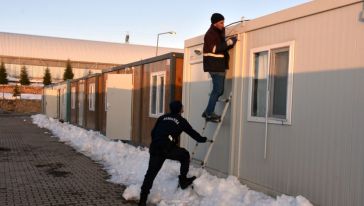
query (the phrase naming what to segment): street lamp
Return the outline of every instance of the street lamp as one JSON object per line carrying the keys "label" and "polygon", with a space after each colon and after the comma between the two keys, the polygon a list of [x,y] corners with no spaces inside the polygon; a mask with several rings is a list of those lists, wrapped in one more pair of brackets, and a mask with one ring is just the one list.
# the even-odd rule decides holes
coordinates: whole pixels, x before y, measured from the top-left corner
{"label": "street lamp", "polygon": [[157,57],[158,53],[158,48],[159,40],[159,36],[165,34],[172,34],[173,35],[177,33],[173,31],[169,31],[169,32],[158,33],[157,38],[156,54]]}

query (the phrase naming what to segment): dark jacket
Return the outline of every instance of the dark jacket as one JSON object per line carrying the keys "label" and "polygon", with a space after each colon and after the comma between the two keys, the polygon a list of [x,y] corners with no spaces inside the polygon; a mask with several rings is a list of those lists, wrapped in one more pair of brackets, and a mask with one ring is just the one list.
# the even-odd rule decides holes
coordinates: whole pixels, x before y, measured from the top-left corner
{"label": "dark jacket", "polygon": [[215,27],[212,24],[209,29],[206,33],[204,37],[203,56],[203,67],[205,72],[225,72],[225,70],[229,69],[229,57],[228,50],[234,47],[232,46],[228,46],[225,39],[225,30],[220,30]]}
{"label": "dark jacket", "polygon": [[205,137],[202,137],[199,133],[195,131],[185,118],[184,118],[179,114],[168,113],[159,117],[151,133],[152,138],[152,142],[150,148],[150,153],[156,153],[163,152],[160,150],[168,150],[172,147],[177,145],[179,141],[179,137],[182,132],[186,132],[190,136],[197,141],[205,140]]}

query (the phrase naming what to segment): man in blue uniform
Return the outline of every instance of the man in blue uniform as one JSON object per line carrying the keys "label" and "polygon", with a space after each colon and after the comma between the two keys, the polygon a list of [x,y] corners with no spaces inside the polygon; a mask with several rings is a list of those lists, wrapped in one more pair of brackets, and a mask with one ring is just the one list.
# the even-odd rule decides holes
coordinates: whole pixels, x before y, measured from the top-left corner
{"label": "man in blue uniform", "polygon": [[152,142],[149,150],[150,154],[149,165],[141,189],[139,206],[143,206],[146,205],[147,198],[154,180],[166,159],[175,160],[181,162],[179,180],[179,186],[183,189],[187,188],[193,182],[196,177],[186,177],[189,170],[190,158],[189,152],[185,149],[178,146],[178,140],[181,133],[185,132],[198,142],[202,143],[207,141],[207,138],[202,136],[193,129],[186,119],[181,116],[184,107],[180,101],[174,101],[170,103],[170,113],[168,113],[159,117],[151,133],[152,138]]}

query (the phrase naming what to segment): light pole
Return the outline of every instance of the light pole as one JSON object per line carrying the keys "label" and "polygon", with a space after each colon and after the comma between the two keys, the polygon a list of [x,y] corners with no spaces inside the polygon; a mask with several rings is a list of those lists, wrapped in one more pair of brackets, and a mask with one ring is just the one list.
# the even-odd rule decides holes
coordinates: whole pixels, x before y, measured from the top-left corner
{"label": "light pole", "polygon": [[172,34],[173,35],[177,33],[173,31],[169,31],[169,32],[158,33],[157,38],[156,54],[157,57],[158,53],[158,48],[159,40],[159,36],[165,34]]}

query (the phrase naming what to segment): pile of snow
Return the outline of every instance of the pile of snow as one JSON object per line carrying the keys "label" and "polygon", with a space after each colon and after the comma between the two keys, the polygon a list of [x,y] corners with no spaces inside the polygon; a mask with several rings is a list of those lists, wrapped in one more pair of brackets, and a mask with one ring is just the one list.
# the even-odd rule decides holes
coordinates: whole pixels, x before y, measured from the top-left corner
{"label": "pile of snow", "polygon": [[[195,175],[197,178],[192,185],[194,189],[190,188],[183,190],[178,187],[179,163],[167,160],[155,180],[148,201],[161,206],[174,205],[195,205],[208,206],[221,205],[234,206],[238,205],[255,206],[310,206],[312,205],[308,200],[301,196],[293,197],[284,195],[280,196],[275,199],[260,192],[251,190],[246,186],[241,184],[236,177],[230,175],[227,179],[217,177],[200,168],[190,167],[189,176]],[[134,199],[135,200],[139,199],[140,188],[148,165],[149,155],[147,148],[136,147],[120,142],[110,141],[98,132],[90,131],[65,123],[61,123],[57,120],[39,114],[32,116],[33,123],[42,128],[46,128],[52,131],[55,136],[59,137],[59,140],[73,147],[80,152],[103,164],[106,170],[111,176],[110,182],[121,184],[127,186],[122,196],[128,200]]]}
{"label": "pile of snow", "polygon": [[[43,87],[43,78],[31,78],[29,79],[31,83],[30,87],[31,86],[39,86]],[[7,80],[14,83],[18,83],[20,82],[20,78],[11,76],[7,76]]]}

